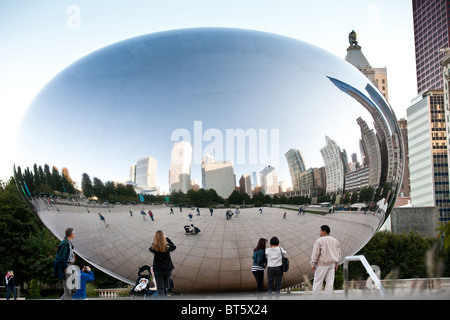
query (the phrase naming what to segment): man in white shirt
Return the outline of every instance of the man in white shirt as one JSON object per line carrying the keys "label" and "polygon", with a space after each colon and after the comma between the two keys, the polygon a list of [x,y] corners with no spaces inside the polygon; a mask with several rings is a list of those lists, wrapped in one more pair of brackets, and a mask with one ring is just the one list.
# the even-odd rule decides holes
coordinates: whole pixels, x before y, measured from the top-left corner
{"label": "man in white shirt", "polygon": [[341,254],[340,245],[338,240],[330,236],[330,227],[324,224],[320,229],[320,238],[317,239],[314,244],[310,263],[314,272],[313,295],[319,295],[322,289],[323,282],[325,279],[326,284],[325,286],[324,295],[329,296],[332,294],[333,290],[334,280],[336,271],[341,258]]}

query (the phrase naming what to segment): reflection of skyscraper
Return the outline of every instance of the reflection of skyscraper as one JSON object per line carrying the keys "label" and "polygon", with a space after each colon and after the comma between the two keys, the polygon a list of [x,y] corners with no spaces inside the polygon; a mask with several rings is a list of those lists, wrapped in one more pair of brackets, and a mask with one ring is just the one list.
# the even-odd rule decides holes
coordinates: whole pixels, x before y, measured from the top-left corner
{"label": "reflection of skyscraper", "polygon": [[252,172],[252,189],[253,189],[258,185],[259,185],[258,181],[258,177],[257,172]]}
{"label": "reflection of skyscraper", "polygon": [[214,189],[220,197],[224,198],[228,198],[235,189],[235,179],[233,167],[232,162],[226,161],[220,162],[216,162],[212,161],[212,157],[208,157],[208,162],[203,161],[202,166],[202,173],[203,187],[206,189]]}
{"label": "reflection of skyscraper", "polygon": [[301,188],[300,183],[300,173],[306,170],[306,167],[304,162],[303,157],[300,151],[296,149],[290,149],[285,155],[289,168],[292,184],[293,191],[294,190],[298,190]]}
{"label": "reflection of skyscraper", "polygon": [[157,169],[157,161],[150,156],[143,158],[138,160],[136,166],[136,181],[137,187],[139,192],[146,193],[153,193],[157,191],[157,181],[156,177]]}
{"label": "reflection of skyscraper", "polygon": [[175,191],[181,191],[185,194],[191,187],[191,168],[192,152],[192,148],[189,142],[182,141],[174,144],[172,151],[171,158],[171,168],[169,172],[169,182],[170,192]]}
{"label": "reflection of skyscraper", "polygon": [[202,174],[202,186],[204,189],[208,189],[206,187],[206,180],[205,182],[206,177],[206,173],[205,168],[206,168],[206,164],[210,164],[214,162],[214,158],[211,155],[207,154],[206,157],[202,158],[201,170]]}
{"label": "reflection of skyscraper", "polygon": [[278,181],[277,170],[273,167],[269,165],[260,172],[261,182],[261,192],[265,195],[273,195],[278,193],[279,191],[279,185]]}
{"label": "reflection of skyscraper", "polygon": [[411,202],[413,206],[437,206],[440,213],[440,221],[448,221],[450,217],[449,178],[445,119],[444,102],[444,96],[442,90],[430,90],[421,95],[414,100],[412,106],[407,109],[409,158],[410,170]]}
{"label": "reflection of skyscraper", "polygon": [[134,185],[136,182],[136,165],[132,165],[131,167],[130,165],[129,174],[129,181],[131,181]]}
{"label": "reflection of skyscraper", "polygon": [[243,174],[240,179],[239,182],[240,193],[247,193],[251,198],[253,193],[252,190],[252,184],[250,175],[246,174]]}
{"label": "reflection of skyscraper", "polygon": [[381,173],[380,184],[391,181],[397,180],[396,177],[401,177],[403,173],[403,163],[397,160],[403,158],[403,153],[402,143],[395,132],[399,132],[399,124],[392,115],[390,107],[378,92],[368,83],[365,88],[371,99],[361,92],[348,84],[332,77],[328,77],[338,88],[352,97],[368,110],[372,116],[374,121],[374,125],[380,147],[381,157]]}
{"label": "reflection of skyscraper", "polygon": [[310,168],[298,174],[299,180],[299,189],[303,189],[310,188],[315,186],[314,181],[314,168]]}
{"label": "reflection of skyscraper", "polygon": [[367,184],[376,188],[378,187],[380,182],[381,168],[381,156],[380,147],[374,130],[369,128],[365,121],[360,117],[357,120],[361,130],[361,137],[360,143],[363,161],[363,166],[369,166],[369,175]]}
{"label": "reflection of skyscraper", "polygon": [[403,177],[402,185],[400,190],[399,197],[411,198],[410,197],[410,185],[409,162],[409,150],[407,136],[407,120],[403,118],[402,117],[399,121],[399,125],[401,130],[403,143],[405,150],[404,155],[405,153],[405,163]]}
{"label": "reflection of skyscraper", "polygon": [[326,146],[320,149],[325,166],[326,180],[326,194],[335,193],[342,194],[344,187],[345,168],[343,163],[342,154],[340,149],[336,142],[326,136],[325,138],[326,142]]}

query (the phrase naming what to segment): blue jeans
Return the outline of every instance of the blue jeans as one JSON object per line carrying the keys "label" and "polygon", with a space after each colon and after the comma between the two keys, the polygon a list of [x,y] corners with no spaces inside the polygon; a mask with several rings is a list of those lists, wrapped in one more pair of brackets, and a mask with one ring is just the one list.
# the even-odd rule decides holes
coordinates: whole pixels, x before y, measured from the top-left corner
{"label": "blue jeans", "polygon": [[16,299],[16,288],[15,286],[7,285],[6,299],[9,300],[10,292],[12,291],[14,299]]}

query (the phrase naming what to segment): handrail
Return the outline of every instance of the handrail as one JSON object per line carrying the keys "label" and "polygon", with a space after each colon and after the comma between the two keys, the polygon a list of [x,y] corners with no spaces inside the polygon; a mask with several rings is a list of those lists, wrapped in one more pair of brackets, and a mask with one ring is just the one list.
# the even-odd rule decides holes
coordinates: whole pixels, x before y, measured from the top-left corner
{"label": "handrail", "polygon": [[118,293],[125,292],[129,290],[130,289],[124,288],[114,288],[110,289],[95,289],[93,290],[99,293],[99,298],[116,298]]}
{"label": "handrail", "polygon": [[373,281],[375,285],[381,292],[384,297],[386,294],[386,292],[380,280],[375,273],[364,256],[362,255],[356,255],[354,256],[349,256],[345,257],[344,262],[343,272],[344,274],[344,288],[345,296],[348,297],[348,262],[351,261],[360,261],[363,265]]}

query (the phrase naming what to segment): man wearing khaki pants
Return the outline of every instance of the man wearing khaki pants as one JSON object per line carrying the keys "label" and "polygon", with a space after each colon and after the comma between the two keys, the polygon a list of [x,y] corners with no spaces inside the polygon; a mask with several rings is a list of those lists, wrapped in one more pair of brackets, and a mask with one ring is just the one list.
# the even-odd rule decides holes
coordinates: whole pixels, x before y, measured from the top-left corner
{"label": "man wearing khaki pants", "polygon": [[314,272],[313,293],[314,296],[319,295],[322,289],[323,280],[326,283],[324,293],[325,296],[332,296],[335,275],[341,256],[340,244],[338,240],[330,236],[330,227],[324,224],[320,229],[320,237],[315,241],[311,257],[311,266]]}

